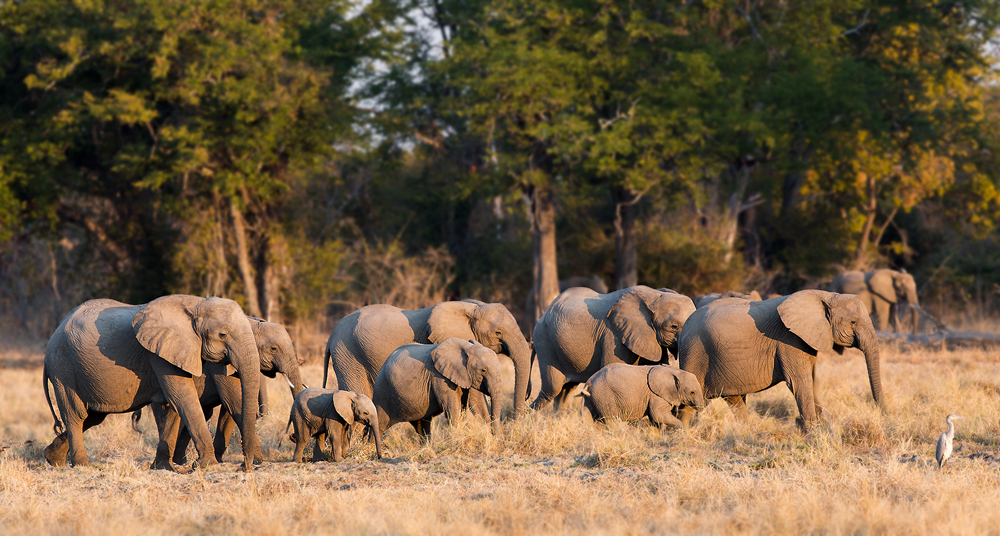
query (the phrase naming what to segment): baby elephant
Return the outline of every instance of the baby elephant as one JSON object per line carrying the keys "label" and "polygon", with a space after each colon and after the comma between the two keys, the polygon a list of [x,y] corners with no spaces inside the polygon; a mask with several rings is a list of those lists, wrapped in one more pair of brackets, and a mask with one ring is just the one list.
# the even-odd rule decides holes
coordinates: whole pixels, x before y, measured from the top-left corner
{"label": "baby elephant", "polygon": [[491,400],[489,412],[495,436],[500,434],[499,413],[503,401],[501,369],[497,355],[490,349],[476,342],[450,337],[437,344],[410,344],[402,346],[393,352],[379,371],[374,384],[374,402],[377,408],[380,432],[399,422],[408,422],[426,439],[430,438],[432,417],[443,412],[450,421],[461,412],[463,395],[471,395],[470,389],[489,395]]}
{"label": "baby elephant", "polygon": [[286,433],[289,427],[294,426],[294,431],[290,438],[296,445],[294,455],[294,462],[302,462],[303,452],[310,439],[315,436],[314,461],[326,459],[322,451],[323,440],[328,436],[335,462],[341,462],[350,445],[351,427],[356,422],[360,422],[374,435],[377,457],[381,460],[381,432],[375,406],[367,396],[350,391],[334,390],[318,388],[308,388],[299,393],[293,401]]}
{"label": "baby elephant", "polygon": [[669,426],[678,426],[682,422],[671,413],[673,408],[682,405],[702,407],[706,404],[701,387],[695,375],[668,365],[638,366],[617,363],[604,366],[588,380],[583,391],[584,404],[596,422],[614,417],[631,423],[648,415],[650,423],[664,430]]}

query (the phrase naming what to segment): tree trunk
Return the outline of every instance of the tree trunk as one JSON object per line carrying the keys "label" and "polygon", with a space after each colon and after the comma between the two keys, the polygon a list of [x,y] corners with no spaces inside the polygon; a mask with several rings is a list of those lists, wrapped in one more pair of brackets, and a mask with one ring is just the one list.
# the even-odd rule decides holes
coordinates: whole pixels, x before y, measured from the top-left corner
{"label": "tree trunk", "polygon": [[612,195],[615,205],[615,236],[616,258],[615,271],[617,290],[637,286],[637,247],[635,235],[635,205],[640,195],[629,187],[612,186]]}
{"label": "tree trunk", "polygon": [[854,269],[863,270],[867,264],[867,251],[869,243],[869,237],[873,227],[877,208],[877,204],[875,182],[873,177],[862,172],[859,178],[866,181],[867,197],[867,202],[864,208],[865,212],[865,222],[861,234],[860,240],[854,255]]}
{"label": "tree trunk", "polygon": [[251,269],[247,234],[243,217],[236,203],[235,198],[231,197],[229,201],[230,212],[233,223],[237,254],[237,266],[242,280],[246,303],[247,312],[250,316],[261,317],[261,310],[259,304],[256,284]]}
{"label": "tree trunk", "polygon": [[557,268],[555,214],[552,191],[550,187],[542,187],[534,186],[529,188],[528,192],[531,203],[532,217],[531,225],[533,249],[533,287],[535,298],[534,311],[525,312],[531,317],[530,326],[534,324],[559,292]]}

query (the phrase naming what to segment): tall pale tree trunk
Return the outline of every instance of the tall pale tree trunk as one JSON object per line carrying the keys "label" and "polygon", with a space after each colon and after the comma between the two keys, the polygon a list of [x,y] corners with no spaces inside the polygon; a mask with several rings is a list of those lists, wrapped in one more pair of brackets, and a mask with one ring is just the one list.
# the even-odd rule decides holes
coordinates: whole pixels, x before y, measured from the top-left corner
{"label": "tall pale tree trunk", "polygon": [[532,186],[527,190],[531,204],[531,229],[533,248],[533,289],[535,298],[534,311],[525,311],[529,318],[529,325],[532,327],[551,302],[559,293],[556,250],[555,210],[553,202],[553,193],[550,187]]}
{"label": "tall pale tree trunk", "polygon": [[858,178],[866,182],[867,201],[864,207],[865,221],[861,234],[860,240],[854,255],[854,269],[863,270],[866,266],[868,261],[867,252],[869,245],[869,239],[874,223],[877,207],[875,180],[871,175],[861,172]]}
{"label": "tall pale tree trunk", "polygon": [[635,206],[641,194],[630,188],[622,186],[612,186],[612,196],[615,206],[615,244],[616,252],[615,273],[617,290],[638,285],[637,274],[637,246],[635,234]]}
{"label": "tall pale tree trunk", "polygon": [[230,213],[233,225],[237,254],[237,267],[240,274],[247,303],[247,313],[251,316],[262,317],[258,299],[257,287],[251,269],[248,240],[246,228],[242,213],[237,205],[235,198],[230,197],[229,201]]}

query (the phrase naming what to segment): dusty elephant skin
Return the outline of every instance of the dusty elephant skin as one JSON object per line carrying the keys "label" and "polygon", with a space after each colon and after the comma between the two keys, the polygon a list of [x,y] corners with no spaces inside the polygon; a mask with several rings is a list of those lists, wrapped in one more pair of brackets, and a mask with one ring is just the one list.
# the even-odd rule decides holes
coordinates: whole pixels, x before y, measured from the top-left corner
{"label": "dusty elephant skin", "polygon": [[431,431],[431,418],[442,413],[450,421],[460,413],[463,393],[470,390],[488,394],[491,400],[489,411],[494,435],[500,435],[499,410],[502,404],[502,383],[499,360],[492,350],[478,343],[451,337],[438,344],[427,345],[413,344],[402,346],[389,357],[376,378],[374,402],[378,410],[381,432],[399,422],[411,422],[418,434],[429,439]]}
{"label": "dusty elephant skin", "polygon": [[651,425],[657,426],[663,431],[682,424],[672,411],[682,405],[704,407],[705,401],[698,379],[692,374],[669,365],[637,366],[615,363],[602,368],[587,381],[583,394],[585,407],[595,421],[605,421],[609,419],[619,419],[631,423],[647,416]]}
{"label": "dusty elephant skin", "polygon": [[376,408],[371,399],[364,395],[350,391],[315,388],[309,388],[298,394],[292,404],[286,433],[289,427],[294,427],[290,439],[295,443],[294,462],[302,462],[304,450],[311,438],[315,438],[313,462],[327,459],[322,450],[322,446],[328,437],[334,462],[341,462],[349,449],[353,423],[361,423],[374,436],[377,458],[382,459],[382,429]]}
{"label": "dusty elephant skin", "polygon": [[[858,295],[864,304],[869,315],[876,315],[878,320],[878,330],[887,331],[891,319],[895,331],[901,333],[898,316],[900,304],[919,305],[915,280],[911,274],[889,269],[881,269],[869,272],[847,271],[837,276],[830,285],[830,291],[841,293]],[[913,335],[918,332],[919,322],[919,312],[915,307],[910,308]]]}
{"label": "dusty elephant skin", "polygon": [[[341,320],[330,335],[324,357],[324,387],[328,387],[328,371],[331,361],[336,381],[329,386],[373,396],[373,386],[380,369],[393,351],[405,344],[437,344],[450,337],[476,341],[498,354],[503,353],[511,358],[515,371],[514,404],[515,417],[524,412],[530,369],[530,349],[513,316],[502,304],[469,300],[444,302],[431,307],[417,310],[404,310],[388,305],[368,305]],[[485,404],[480,397],[470,397],[470,406],[474,401],[480,405],[474,411],[483,416],[485,412]]]}
{"label": "dusty elephant skin", "polygon": [[230,362],[240,375],[239,388],[243,403],[233,416],[241,428],[245,471],[252,468],[254,455],[259,449],[256,427],[258,390],[260,381],[259,357],[250,322],[237,303],[230,300],[170,294],[143,305],[129,305],[109,299],[91,300],[77,307],[62,320],[47,344],[43,372],[43,383],[48,398],[47,382],[51,379],[60,414],[65,424],[65,432],[59,433],[62,425],[52,410],[57,437],[45,450],[46,460],[54,466],[65,466],[67,456],[73,466],[90,465],[83,443],[83,432],[103,421],[107,414],[131,412],[153,402],[166,402],[176,409],[185,425],[191,431],[199,457],[197,465],[204,467],[217,463],[207,425],[199,403],[194,378],[203,375],[225,375],[223,363]]}
{"label": "dusty elephant skin", "polygon": [[602,367],[612,363],[636,364],[641,359],[649,363],[659,363],[669,356],[668,349],[674,348],[686,320],[695,310],[693,302],[686,296],[662,289],[658,290],[643,286],[637,286],[602,295],[585,288],[571,288],[559,295],[536,325],[534,332],[534,351],[536,355],[542,384],[540,393],[531,406],[540,410],[562,393],[587,380]]}
{"label": "dusty elephant skin", "polygon": [[[297,355],[291,339],[283,325],[249,317],[260,358],[260,373],[272,379],[279,373],[285,376],[293,399],[306,388],[302,380],[299,368],[303,360]],[[223,373],[195,379],[195,383],[198,390],[200,404],[206,418],[212,415],[216,407],[221,406],[214,442],[215,457],[221,461],[236,423],[229,408],[242,407],[238,377]],[[186,463],[185,455],[192,436],[182,424],[179,416],[168,404],[154,404],[149,405],[155,418],[160,439],[153,468],[173,469]],[[262,381],[258,400],[261,417],[266,414],[268,403],[266,384]],[[139,421],[140,409],[133,416],[133,422]],[[258,451],[254,458],[262,460],[262,453]]]}
{"label": "dusty elephant skin", "polygon": [[[881,406],[883,399],[880,371],[880,350],[873,325],[859,297],[816,290],[805,290],[783,297],[756,302],[735,298],[717,300],[691,315],[680,338],[679,352],[680,368],[693,374],[698,378],[706,398],[724,397],[736,411],[746,412],[745,396],[787,381],[795,398],[804,427],[816,420],[821,410],[815,395],[814,382],[817,353],[833,351],[841,353],[845,347],[859,348],[864,354],[874,401]],[[687,422],[693,415],[693,408],[684,408],[681,419]]]}

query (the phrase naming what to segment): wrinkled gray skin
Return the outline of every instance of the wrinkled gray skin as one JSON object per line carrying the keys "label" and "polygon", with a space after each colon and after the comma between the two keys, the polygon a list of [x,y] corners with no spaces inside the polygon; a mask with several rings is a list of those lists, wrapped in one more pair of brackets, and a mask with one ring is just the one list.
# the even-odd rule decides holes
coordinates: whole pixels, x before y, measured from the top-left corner
{"label": "wrinkled gray skin", "polygon": [[[815,395],[814,376],[818,353],[834,351],[841,353],[845,347],[857,348],[864,352],[874,401],[881,406],[883,399],[880,371],[880,353],[874,327],[858,296],[814,290],[803,290],[787,296],[756,302],[735,298],[718,300],[690,315],[680,338],[679,351],[680,368],[696,375],[707,399],[722,397],[739,413],[746,414],[745,397],[786,381],[795,398],[801,417],[799,424],[804,428],[816,421],[821,410]],[[682,419],[686,424],[694,414],[693,408],[683,408]]]}
{"label": "wrinkled gray skin", "polygon": [[499,411],[503,400],[500,364],[495,352],[477,342],[450,337],[440,343],[429,345],[411,344],[400,347],[389,357],[376,378],[374,399],[382,432],[396,423],[409,422],[424,439],[430,439],[432,417],[443,413],[450,422],[461,412],[463,396],[477,392],[490,395],[491,403],[489,410],[494,435],[500,435]]}
{"label": "wrinkled gray skin", "polygon": [[[573,276],[559,281],[559,291],[561,293],[570,288],[579,287],[588,288],[600,294],[607,294],[610,290],[601,277],[596,274],[590,277],[578,276]],[[534,288],[527,295],[525,303],[525,311],[531,316],[526,316],[525,321],[527,325],[525,331],[526,336],[530,336],[533,328],[537,320],[532,313],[535,311],[535,305]]]}
{"label": "wrinkled gray skin", "polygon": [[[60,433],[62,425],[53,412],[57,437],[46,449],[45,458],[54,466],[65,466],[67,456],[73,466],[89,465],[82,433],[103,421],[107,414],[132,412],[151,403],[168,403],[177,410],[182,421],[192,433],[199,457],[197,465],[203,468],[217,463],[206,421],[202,412],[194,379],[203,374],[219,382],[236,381],[243,402],[233,416],[241,430],[245,457],[243,469],[250,471],[259,443],[256,428],[258,391],[260,382],[259,357],[250,322],[237,303],[231,300],[170,294],[143,305],[129,305],[109,299],[91,300],[77,307],[62,320],[47,344],[43,377],[47,399],[49,378],[53,384],[56,399],[66,430]],[[228,363],[240,378],[227,378]]]}
{"label": "wrinkled gray skin", "polygon": [[[516,417],[524,412],[531,360],[530,349],[514,318],[502,304],[466,300],[440,303],[434,306],[417,310],[404,310],[388,305],[368,305],[341,320],[330,335],[324,357],[324,388],[328,383],[328,368],[331,361],[336,381],[329,386],[352,391],[372,397],[375,379],[389,355],[402,345],[415,343],[428,344],[439,343],[450,337],[476,341],[496,353],[504,353],[512,359],[515,371],[514,408]],[[475,414],[486,416],[485,401],[480,396],[468,398]]]}
{"label": "wrinkled gray skin", "polygon": [[296,444],[293,458],[294,462],[302,462],[304,450],[311,438],[316,438],[313,461],[319,461],[328,459],[322,451],[322,443],[328,438],[335,462],[340,462],[349,449],[352,425],[356,422],[362,424],[374,435],[377,458],[382,458],[381,433],[376,409],[371,399],[361,394],[349,391],[314,388],[308,388],[297,395],[292,405],[286,433],[289,427],[294,427],[290,439]]}
{"label": "wrinkled gray skin", "polygon": [[[303,361],[297,355],[291,339],[283,325],[249,317],[260,358],[260,371],[265,377],[273,378],[279,373],[284,375],[294,398],[306,387],[302,381],[299,367]],[[242,406],[238,379],[227,375],[222,383],[203,377],[196,379],[200,403],[206,419],[212,415],[216,407],[221,406],[214,443],[214,453],[220,461],[227,447],[236,422],[228,408]],[[186,427],[181,424],[178,414],[165,404],[150,404],[160,436],[153,468],[176,469],[175,465],[184,465],[188,445],[191,439]],[[260,407],[259,416],[265,416],[267,409],[267,395],[266,384],[262,382],[258,402]],[[138,410],[133,415],[133,424],[137,423],[142,410]],[[257,452],[256,458],[261,459],[263,453]]]}
{"label": "wrinkled gray skin", "polygon": [[584,405],[595,421],[604,421],[608,419],[617,419],[632,423],[648,416],[650,424],[657,426],[662,430],[681,425],[681,421],[673,414],[674,409],[682,405],[704,407],[705,401],[698,379],[692,374],[669,365],[637,366],[615,363],[602,368],[589,379],[583,392]]}
{"label": "wrinkled gray skin", "polygon": [[536,409],[542,409],[562,393],[567,393],[577,384],[585,382],[601,368],[612,363],[636,364],[642,359],[644,363],[668,362],[671,348],[676,348],[677,338],[688,317],[694,312],[695,308],[690,298],[666,289],[654,289],[641,285],[606,294],[599,294],[586,288],[571,288],[559,295],[535,326],[533,348],[536,357],[541,379],[541,390],[531,406]]}
{"label": "wrinkled gray skin", "polygon": [[762,299],[759,293],[755,289],[748,294],[746,294],[736,291],[728,291],[722,294],[716,293],[712,293],[698,297],[692,300],[696,303],[696,308],[699,309],[717,300],[725,298],[739,298],[751,301],[761,301]]}
{"label": "wrinkled gray skin", "polygon": [[[919,305],[916,286],[913,276],[909,273],[886,269],[881,269],[869,272],[847,271],[837,276],[830,285],[830,291],[841,293],[858,295],[861,299],[870,315],[877,315],[878,330],[887,331],[891,319],[895,331],[900,333],[899,316],[899,306],[908,304]],[[913,334],[917,333],[919,325],[918,310],[914,307],[910,307]]]}

